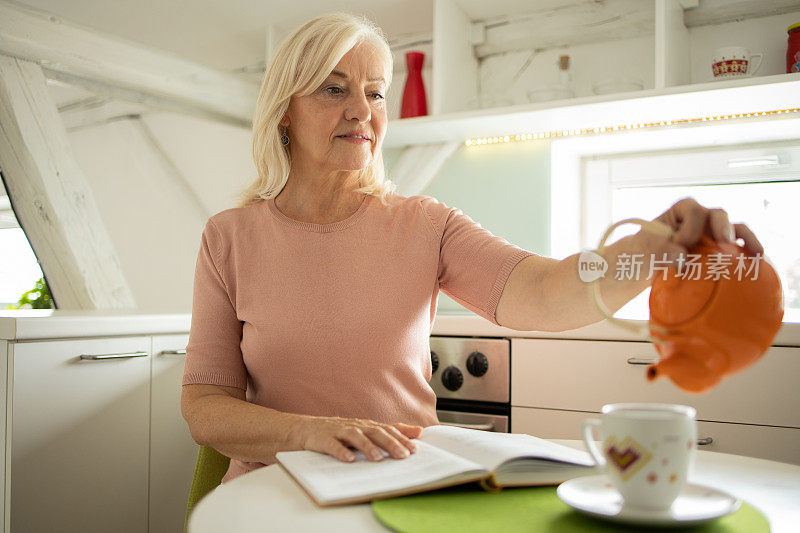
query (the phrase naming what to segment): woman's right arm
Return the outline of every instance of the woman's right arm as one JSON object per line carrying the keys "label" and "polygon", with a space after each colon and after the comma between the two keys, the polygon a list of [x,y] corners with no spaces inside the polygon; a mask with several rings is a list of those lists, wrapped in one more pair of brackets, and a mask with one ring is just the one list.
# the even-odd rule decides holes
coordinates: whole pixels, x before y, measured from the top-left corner
{"label": "woman's right arm", "polygon": [[181,407],[182,415],[187,422],[193,439],[199,444],[211,447],[228,457],[241,461],[271,463],[275,461],[275,454],[280,451],[311,450],[329,454],[343,461],[351,461],[354,457],[349,447],[357,448],[372,460],[379,460],[381,448],[395,458],[403,458],[416,451],[416,446],[411,440],[421,433],[422,427],[403,424],[384,424],[369,420],[301,415],[282,412],[247,402],[244,389],[233,387],[199,384],[182,386]]}

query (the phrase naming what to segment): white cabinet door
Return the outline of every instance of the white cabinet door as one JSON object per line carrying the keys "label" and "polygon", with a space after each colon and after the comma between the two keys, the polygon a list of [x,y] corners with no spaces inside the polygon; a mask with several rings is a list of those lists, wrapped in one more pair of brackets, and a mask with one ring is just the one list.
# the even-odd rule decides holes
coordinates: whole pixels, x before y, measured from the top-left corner
{"label": "white cabinet door", "polygon": [[690,405],[696,408],[698,420],[717,421],[800,428],[800,389],[797,385],[797,378],[800,374],[800,347],[773,347],[756,363],[738,374],[725,378],[712,390],[702,394],[684,393],[666,377],[650,382],[645,377],[646,365],[629,364],[629,360],[654,358],[658,355],[652,344],[643,342],[524,339],[512,339],[511,402],[513,406],[599,412],[603,404],[629,402],[670,403]]}
{"label": "white cabinet door", "polygon": [[800,428],[782,428],[774,427],[699,421],[698,426],[698,438],[711,441],[706,445],[700,446],[697,449],[749,456],[800,465]]}
{"label": "white cabinet door", "polygon": [[581,424],[584,419],[598,417],[598,413],[553,410],[547,409],[516,407],[511,407],[511,433],[523,433],[546,439],[562,439],[581,440]]}
{"label": "white cabinet door", "polygon": [[[800,429],[700,421],[698,425],[698,438],[711,442],[698,446],[698,450],[729,453],[795,464],[800,464]],[[600,417],[598,413],[515,407],[511,409],[511,431],[515,433],[524,433],[547,439],[582,439],[581,426],[584,419]]]}
{"label": "white cabinet door", "polygon": [[150,486],[150,533],[173,533],[182,531],[190,486],[197,456],[198,446],[192,439],[186,422],[181,415],[180,406],[181,387],[188,334],[174,335],[159,335],[153,337],[151,439]]}
{"label": "white cabinet door", "polygon": [[[139,533],[147,532],[150,375],[150,336],[80,340],[24,342],[10,345],[12,385],[10,389],[11,461],[10,465],[11,509],[11,532],[41,532],[45,531]],[[110,358],[82,359],[82,355],[95,356],[110,355]],[[129,356],[138,353],[145,356]]]}

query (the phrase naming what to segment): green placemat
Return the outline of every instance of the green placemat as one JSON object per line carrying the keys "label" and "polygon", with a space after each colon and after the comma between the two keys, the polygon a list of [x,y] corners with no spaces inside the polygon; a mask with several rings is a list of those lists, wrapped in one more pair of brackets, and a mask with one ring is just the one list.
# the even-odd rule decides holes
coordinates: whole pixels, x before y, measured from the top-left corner
{"label": "green placemat", "polygon": [[[372,510],[380,522],[395,531],[406,533],[433,532],[437,533],[456,532],[460,533],[485,531],[582,533],[642,530],[641,526],[629,527],[585,516],[572,509],[558,499],[555,487],[540,487],[508,488],[496,493],[485,492],[474,485],[463,485],[455,487],[408,496],[372,502]],[[687,529],[700,533],[757,533],[770,531],[768,520],[757,510],[744,502],[739,510],[729,515],[703,525]],[[663,531],[675,531],[674,527],[667,529],[658,528]]]}

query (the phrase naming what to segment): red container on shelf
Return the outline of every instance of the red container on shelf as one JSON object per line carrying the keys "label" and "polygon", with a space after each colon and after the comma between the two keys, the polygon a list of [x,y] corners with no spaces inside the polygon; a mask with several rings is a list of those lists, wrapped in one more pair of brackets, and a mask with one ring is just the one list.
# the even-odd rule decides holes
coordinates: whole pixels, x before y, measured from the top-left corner
{"label": "red container on shelf", "polygon": [[795,73],[800,72],[800,21],[788,27],[788,39],[786,59],[787,69],[786,73]]}
{"label": "red container on shelf", "polygon": [[427,115],[427,105],[425,91],[421,73],[424,59],[423,52],[411,51],[406,53],[406,59],[408,72],[403,94],[400,118],[406,118]]}

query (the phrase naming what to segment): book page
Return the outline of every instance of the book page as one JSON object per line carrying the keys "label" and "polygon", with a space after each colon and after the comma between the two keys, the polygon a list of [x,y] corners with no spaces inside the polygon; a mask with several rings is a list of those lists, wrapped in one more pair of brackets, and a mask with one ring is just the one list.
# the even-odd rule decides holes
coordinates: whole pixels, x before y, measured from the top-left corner
{"label": "book page", "polygon": [[442,425],[425,427],[419,440],[447,450],[464,458],[482,465],[488,470],[493,471],[506,461],[519,458],[536,458],[558,462],[551,465],[567,463],[593,467],[594,462],[587,453],[528,435],[489,432]]}
{"label": "book page", "polygon": [[404,459],[393,459],[384,452],[385,458],[379,462],[368,461],[360,451],[355,452],[356,460],[351,463],[343,462],[331,456],[311,451],[278,452],[277,457],[281,464],[322,504],[424,485],[442,479],[469,472],[484,471],[481,465],[422,442],[416,440],[417,452]]}

